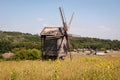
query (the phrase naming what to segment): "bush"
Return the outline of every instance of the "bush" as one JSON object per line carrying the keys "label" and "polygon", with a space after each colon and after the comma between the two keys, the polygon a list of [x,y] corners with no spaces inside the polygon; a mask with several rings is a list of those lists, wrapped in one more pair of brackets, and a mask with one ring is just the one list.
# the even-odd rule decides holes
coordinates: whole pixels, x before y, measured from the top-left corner
{"label": "bush", "polygon": [[41,59],[42,58],[42,54],[40,50],[34,49],[29,49],[28,51],[27,49],[28,58],[31,59]]}
{"label": "bush", "polygon": [[10,51],[11,51],[12,47],[10,46],[12,46],[10,41],[5,40],[1,40],[3,41],[0,41],[0,53],[4,53]]}
{"label": "bush", "polygon": [[15,48],[11,51],[16,54],[15,55],[13,58],[13,59],[18,60],[30,60],[41,59],[42,57],[42,52],[40,50],[36,49],[29,49],[21,48],[23,49],[17,48]]}
{"label": "bush", "polygon": [[4,60],[1,53],[0,54],[0,62]]}
{"label": "bush", "polygon": [[0,59],[3,59],[1,52],[0,54]]}

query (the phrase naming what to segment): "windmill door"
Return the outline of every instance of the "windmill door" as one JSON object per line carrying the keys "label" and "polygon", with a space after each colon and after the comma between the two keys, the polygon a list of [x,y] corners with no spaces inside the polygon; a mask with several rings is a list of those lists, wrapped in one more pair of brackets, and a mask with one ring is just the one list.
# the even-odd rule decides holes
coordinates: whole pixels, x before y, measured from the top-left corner
{"label": "windmill door", "polygon": [[46,38],[44,45],[44,55],[55,56],[57,56],[57,39],[53,38]]}

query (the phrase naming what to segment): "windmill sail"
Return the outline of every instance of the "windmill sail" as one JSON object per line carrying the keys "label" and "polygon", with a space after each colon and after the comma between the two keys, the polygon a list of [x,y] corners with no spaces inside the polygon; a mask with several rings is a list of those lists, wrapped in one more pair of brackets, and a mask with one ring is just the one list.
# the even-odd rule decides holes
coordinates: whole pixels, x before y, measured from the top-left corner
{"label": "windmill sail", "polygon": [[65,15],[63,10],[60,6],[59,8],[62,20],[63,26],[63,28],[66,32],[67,30],[67,25]]}

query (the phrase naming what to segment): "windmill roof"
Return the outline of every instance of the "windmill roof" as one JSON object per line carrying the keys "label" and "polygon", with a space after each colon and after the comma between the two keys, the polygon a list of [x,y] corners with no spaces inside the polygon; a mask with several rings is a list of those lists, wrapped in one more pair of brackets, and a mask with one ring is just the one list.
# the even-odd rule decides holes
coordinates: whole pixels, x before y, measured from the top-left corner
{"label": "windmill roof", "polygon": [[63,36],[64,31],[62,27],[45,27],[40,34],[42,36]]}

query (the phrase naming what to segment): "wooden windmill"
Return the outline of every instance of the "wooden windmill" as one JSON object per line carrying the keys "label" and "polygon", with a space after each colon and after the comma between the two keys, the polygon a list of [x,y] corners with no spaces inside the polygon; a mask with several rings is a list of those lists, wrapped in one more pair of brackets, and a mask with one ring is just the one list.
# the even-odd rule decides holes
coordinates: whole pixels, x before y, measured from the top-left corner
{"label": "wooden windmill", "polygon": [[63,9],[61,7],[59,8],[62,20],[63,26],[64,27],[46,27],[42,30],[41,34],[42,48],[43,57],[49,56],[50,57],[58,58],[62,58],[67,55],[67,53],[69,50],[70,49],[69,36],[67,32],[68,31],[68,27],[70,27],[70,23],[71,24],[74,13],[72,15],[70,19],[69,25],[68,23],[67,25],[66,21]]}

